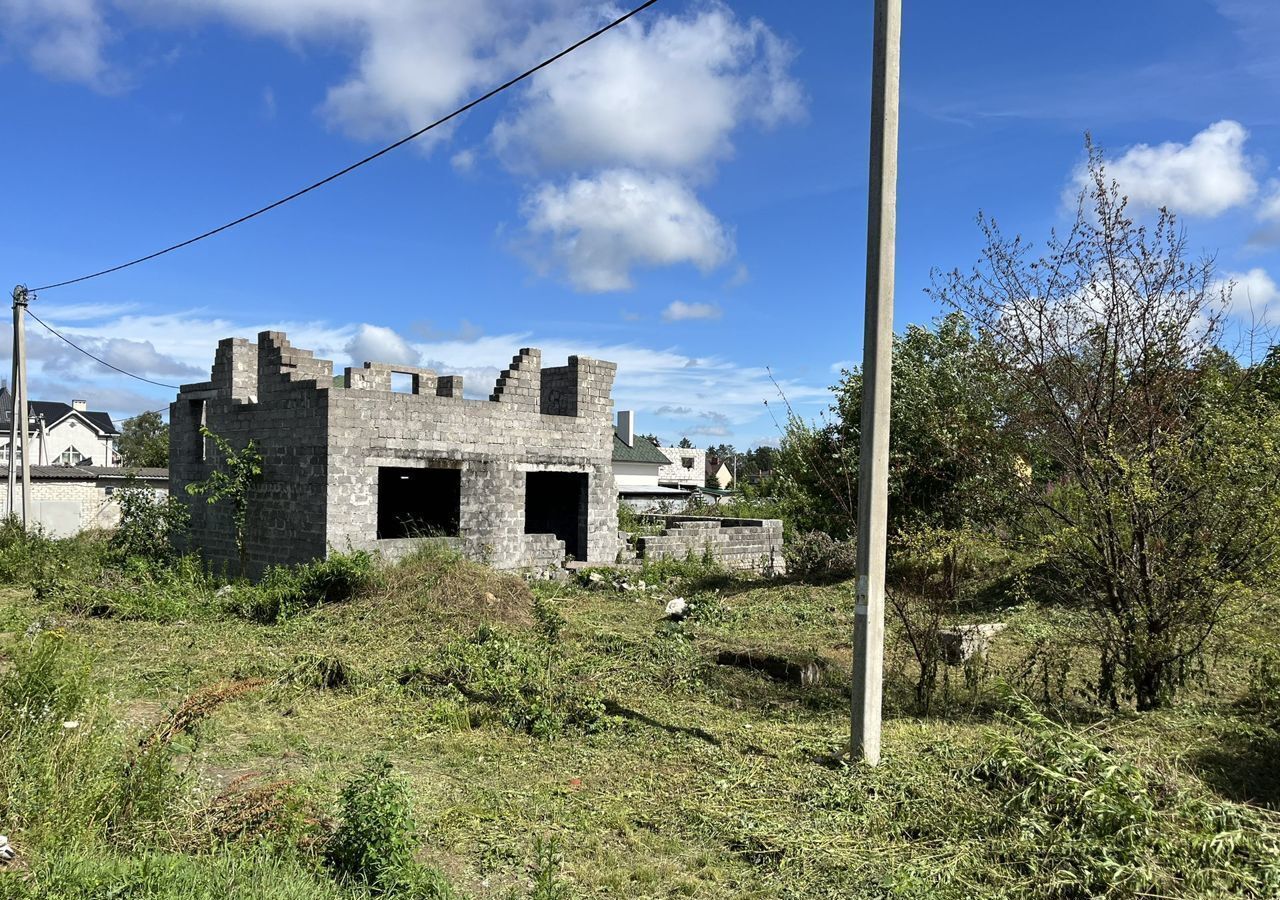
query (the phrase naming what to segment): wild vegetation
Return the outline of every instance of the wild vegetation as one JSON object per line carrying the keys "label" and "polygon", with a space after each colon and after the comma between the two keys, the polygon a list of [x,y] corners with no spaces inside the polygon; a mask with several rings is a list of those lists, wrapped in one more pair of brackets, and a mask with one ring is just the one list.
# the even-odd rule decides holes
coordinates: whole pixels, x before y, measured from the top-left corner
{"label": "wild vegetation", "polygon": [[168,427],[158,411],[147,411],[127,420],[123,423],[118,444],[122,465],[132,468],[139,467],[167,467],[169,458],[169,444]]}
{"label": "wild vegetation", "polygon": [[[901,619],[936,618],[957,604],[967,578],[971,590],[985,590],[995,564],[1038,598],[1080,611],[1089,625],[1078,637],[1096,656],[1092,687],[1101,702],[1148,710],[1170,705],[1192,680],[1202,677],[1205,647],[1229,610],[1248,606],[1257,590],[1275,584],[1280,536],[1280,396],[1275,392],[1277,351],[1253,355],[1264,336],[1232,333],[1226,318],[1231,286],[1216,280],[1211,259],[1189,260],[1185,235],[1167,210],[1148,223],[1136,221],[1091,147],[1091,189],[1081,196],[1075,220],[1037,255],[1022,237],[1008,238],[993,220],[979,219],[987,243],[973,272],[935,273],[933,296],[952,311],[932,330],[912,326],[895,343],[891,476],[891,553],[897,576],[892,605]],[[838,384],[830,421],[813,426],[792,415],[780,450],[774,491],[799,527],[845,537],[854,531],[862,377],[853,370]]]}
{"label": "wild vegetation", "polygon": [[[838,758],[847,730],[847,673],[853,590],[840,576],[762,581],[735,576],[701,559],[671,560],[605,578],[527,582],[430,547],[392,567],[352,553],[248,582],[220,583],[188,558],[122,560],[110,535],[55,541],[11,527],[0,534],[0,566],[9,586],[0,595],[0,819],[19,856],[0,876],[1,897],[671,897],[1272,896],[1280,886],[1280,783],[1272,764],[1280,745],[1280,656],[1274,654],[1276,599],[1260,594],[1246,616],[1230,611],[1206,648],[1204,679],[1189,686],[1179,706],[1142,714],[1113,712],[1089,690],[1088,613],[1057,602],[964,591],[944,622],[969,621],[996,611],[1011,628],[968,667],[936,666],[927,715],[920,708],[920,666],[903,622],[889,623],[885,761],[872,770]],[[685,619],[664,617],[668,599],[687,599]],[[60,590],[33,589],[57,572]]]}
{"label": "wild vegetation", "polygon": [[[843,375],[829,422],[791,421],[768,476],[744,494],[699,511],[786,519],[788,576],[771,580],[730,573],[706,556],[581,571],[566,581],[502,574],[430,543],[395,565],[358,551],[229,581],[182,553],[183,506],[126,489],[118,531],[56,541],[6,522],[0,529],[0,822],[18,857],[0,868],[0,898],[429,898],[720,897],[1087,898],[1280,897],[1280,598],[1274,590],[1280,467],[1280,350],[1255,362],[1227,352],[1208,264],[1182,264],[1182,240],[1168,216],[1143,232],[1099,173],[1091,206],[1041,260],[988,225],[989,248],[975,276],[939,275],[938,298],[957,307],[932,328],[908,328],[897,340],[883,762],[872,769],[846,759],[860,375]],[[207,498],[241,504],[258,473],[251,452],[220,448],[225,479]],[[982,622],[1007,626],[976,652],[958,654],[946,631]]]}

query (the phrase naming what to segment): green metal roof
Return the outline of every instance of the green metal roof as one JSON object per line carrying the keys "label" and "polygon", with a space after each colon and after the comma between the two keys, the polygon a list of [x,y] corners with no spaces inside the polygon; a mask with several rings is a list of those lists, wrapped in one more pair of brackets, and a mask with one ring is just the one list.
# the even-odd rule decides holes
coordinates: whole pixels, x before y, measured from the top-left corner
{"label": "green metal roof", "polygon": [[628,446],[618,435],[615,430],[614,436],[613,461],[618,462],[646,463],[655,464],[660,466],[669,464],[670,460],[648,439],[637,436],[632,446]]}

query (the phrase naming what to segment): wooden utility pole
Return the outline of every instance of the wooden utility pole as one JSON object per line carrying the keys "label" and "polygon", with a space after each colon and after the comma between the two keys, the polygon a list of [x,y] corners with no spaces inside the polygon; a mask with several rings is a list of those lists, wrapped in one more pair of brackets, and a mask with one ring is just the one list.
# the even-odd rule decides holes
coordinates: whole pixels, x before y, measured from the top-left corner
{"label": "wooden utility pole", "polygon": [[901,0],[875,0],[865,312],[859,480],[858,485],[857,591],[854,628],[850,758],[875,765],[880,759],[883,668],[885,566],[887,545],[887,501],[893,322]]}

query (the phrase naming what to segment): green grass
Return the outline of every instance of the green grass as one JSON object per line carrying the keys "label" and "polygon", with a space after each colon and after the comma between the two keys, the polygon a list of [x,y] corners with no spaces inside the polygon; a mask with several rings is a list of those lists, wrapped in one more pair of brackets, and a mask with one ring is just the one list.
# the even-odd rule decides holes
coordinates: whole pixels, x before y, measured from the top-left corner
{"label": "green grass", "polygon": [[[171,614],[125,618],[68,612],[64,602],[17,586],[0,590],[0,679],[9,678],[33,621],[58,629],[68,678],[84,672],[78,728],[50,720],[21,738],[0,738],[0,828],[20,851],[23,869],[0,874],[0,897],[362,897],[379,888],[334,873],[324,848],[341,829],[344,789],[380,754],[405,786],[412,820],[413,880],[384,884],[385,896],[806,898],[901,897],[1273,896],[1280,890],[1276,715],[1256,694],[1255,648],[1276,639],[1274,607],[1229,621],[1209,657],[1209,681],[1176,709],[1139,716],[1101,711],[1082,699],[1089,668],[1070,611],[1028,605],[981,614],[1010,623],[975,685],[952,669],[931,718],[912,711],[913,663],[892,626],[887,643],[884,759],[875,770],[831,760],[847,738],[852,586],[746,581],[686,565],[647,572],[645,592],[573,583],[523,582],[437,552],[382,573],[349,601],[304,605],[274,625],[247,618],[211,596]],[[203,719],[166,741],[162,768],[139,787],[121,774],[141,742],[183,699],[222,682],[263,682],[208,708]],[[821,660],[824,681],[802,686],[715,662],[725,646]],[[552,646],[538,636],[531,590],[566,621]],[[1053,720],[1001,693],[1004,681],[1035,698],[1048,683]],[[264,810],[265,824],[228,832],[227,803]],[[695,615],[682,626],[662,622],[664,604],[677,594],[693,601]],[[122,826],[109,808],[122,791],[138,800]],[[1197,880],[1190,873],[1207,869],[1235,874]]]}

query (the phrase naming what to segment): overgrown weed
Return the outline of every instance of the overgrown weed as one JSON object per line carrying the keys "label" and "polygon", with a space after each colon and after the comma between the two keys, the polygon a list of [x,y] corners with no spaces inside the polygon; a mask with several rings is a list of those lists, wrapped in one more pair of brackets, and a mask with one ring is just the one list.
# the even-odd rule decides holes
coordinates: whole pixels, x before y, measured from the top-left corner
{"label": "overgrown weed", "polygon": [[1245,806],[1213,800],[1154,776],[1041,713],[1026,699],[1013,694],[1006,720],[1011,729],[997,736],[992,757],[977,768],[977,775],[1003,796],[1005,854],[1017,861],[1014,867],[1047,897],[1218,896],[1273,897],[1280,893],[1280,820]]}

